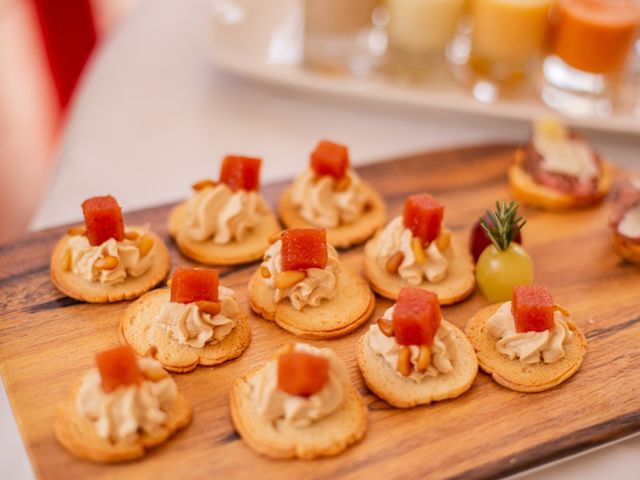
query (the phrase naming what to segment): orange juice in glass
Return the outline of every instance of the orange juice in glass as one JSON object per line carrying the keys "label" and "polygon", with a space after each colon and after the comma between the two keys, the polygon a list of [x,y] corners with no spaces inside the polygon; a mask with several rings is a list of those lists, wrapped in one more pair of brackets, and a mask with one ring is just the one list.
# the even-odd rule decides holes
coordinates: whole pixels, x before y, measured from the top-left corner
{"label": "orange juice in glass", "polygon": [[485,81],[507,84],[519,82],[531,71],[541,56],[547,35],[548,13],[552,0],[471,0],[471,20],[472,24],[470,65],[473,71],[481,77],[485,77]]}
{"label": "orange juice in glass", "polygon": [[546,103],[554,108],[574,114],[609,115],[615,103],[617,87],[630,57],[636,32],[640,21],[640,7],[635,0],[558,0],[551,16],[552,34],[550,55],[543,62],[541,96]]}

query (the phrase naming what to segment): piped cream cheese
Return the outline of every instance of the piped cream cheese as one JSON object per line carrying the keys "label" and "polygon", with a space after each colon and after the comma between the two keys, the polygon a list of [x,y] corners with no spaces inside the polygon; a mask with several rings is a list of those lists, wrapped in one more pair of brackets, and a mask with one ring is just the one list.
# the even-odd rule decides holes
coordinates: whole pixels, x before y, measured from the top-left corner
{"label": "piped cream cheese", "polygon": [[[419,346],[415,345],[408,346],[411,354],[410,359],[413,369],[408,377],[403,376],[397,369],[399,353],[402,346],[397,343],[394,337],[388,337],[384,335],[376,323],[372,323],[367,334],[367,340],[372,350],[377,354],[382,356],[387,364],[392,368],[396,375],[406,378],[418,383],[427,377],[436,377],[441,374],[452,372],[457,350],[451,328],[442,321],[439,328],[436,332],[431,349],[431,361],[429,367],[423,372],[418,371]],[[385,311],[383,318],[392,322],[395,305]]]}
{"label": "piped cream cheese", "polygon": [[269,272],[269,278],[261,278],[274,292],[274,299],[276,303],[285,298],[289,298],[293,307],[298,310],[302,310],[307,305],[315,307],[319,305],[322,300],[331,298],[336,294],[337,279],[340,269],[340,264],[336,250],[333,246],[327,245],[328,260],[325,269],[311,268],[304,270],[306,275],[304,279],[287,288],[276,288],[275,279],[278,273],[282,272],[281,251],[282,244],[281,240],[277,240],[266,250],[261,268],[265,267]]}
{"label": "piped cream cheese", "polygon": [[204,188],[196,193],[187,203],[184,230],[185,234],[194,241],[204,241],[210,239],[217,244],[226,244],[233,241],[243,241],[259,222],[262,215],[267,213],[268,209],[260,193],[256,191],[239,190],[234,193],[224,182],[213,186]]}
{"label": "piped cream cheese", "polygon": [[416,260],[415,252],[412,247],[413,233],[404,226],[402,217],[398,216],[389,222],[383,231],[377,245],[377,256],[379,265],[384,268],[391,257],[399,251],[403,253],[404,257],[398,269],[398,275],[410,285],[419,285],[425,279],[434,283],[441,281],[446,277],[448,262],[446,258],[438,248],[435,241],[431,242],[427,248],[423,249],[426,260],[421,264]]}
{"label": "piped cream cheese", "polygon": [[293,350],[324,357],[329,360],[329,366],[328,381],[316,394],[306,397],[291,395],[278,389],[278,362],[276,358],[269,362],[254,375],[250,379],[252,399],[259,414],[271,421],[281,421],[295,427],[305,427],[328,416],[340,408],[346,397],[346,393],[349,383],[348,374],[344,365],[331,349],[325,348],[318,348],[306,344],[296,343]]}
{"label": "piped cream cheese", "polygon": [[[236,325],[240,311],[233,291],[220,285],[218,289],[219,294],[220,312],[214,316],[200,311],[196,303],[190,303],[186,304],[174,302],[167,302],[161,309],[154,321],[154,327],[169,333],[173,339],[179,343],[188,345],[195,348],[202,348],[206,345],[219,343],[230,333]],[[150,336],[154,331],[150,330]]]}
{"label": "piped cream cheese", "polygon": [[342,224],[352,223],[360,217],[366,206],[368,200],[362,186],[362,182],[357,174],[350,168],[345,174],[350,184],[342,191],[335,190],[337,180],[331,176],[327,175],[317,177],[312,169],[309,169],[295,179],[292,188],[292,202],[299,210],[300,216],[313,225],[325,228],[334,228]]}
{"label": "piped cream cheese", "polygon": [[[76,406],[79,413],[90,420],[100,438],[114,442],[134,442],[141,433],[153,434],[166,422],[168,409],[177,396],[177,387],[173,379],[168,375],[155,382],[147,379],[138,384],[120,387],[108,393],[103,390],[101,384],[101,377],[96,367],[85,374],[80,384],[76,398]],[[162,369],[161,364],[155,360],[147,357],[137,359],[142,371]]]}
{"label": "piped cream cheese", "polygon": [[566,318],[558,311],[554,311],[554,329],[540,332],[533,331],[521,333],[516,332],[514,320],[511,309],[511,302],[505,302],[487,321],[487,328],[492,335],[499,339],[496,345],[498,351],[506,355],[511,359],[519,358],[522,363],[533,364],[541,362],[551,363],[565,357],[564,345],[570,343],[573,337],[573,333],[568,326]]}
{"label": "piped cream cheese", "polygon": [[[146,254],[142,256],[136,241],[127,239],[120,241],[111,238],[100,245],[96,246],[91,245],[87,237],[83,235],[74,235],[69,238],[68,245],[71,252],[71,271],[85,280],[110,285],[123,282],[128,277],[138,277],[142,275],[151,267],[157,248],[156,241]],[[119,262],[115,268],[108,270],[99,270],[95,265],[96,261],[107,255],[116,258]],[[146,229],[127,229],[128,232],[135,231],[141,236],[146,233]]]}

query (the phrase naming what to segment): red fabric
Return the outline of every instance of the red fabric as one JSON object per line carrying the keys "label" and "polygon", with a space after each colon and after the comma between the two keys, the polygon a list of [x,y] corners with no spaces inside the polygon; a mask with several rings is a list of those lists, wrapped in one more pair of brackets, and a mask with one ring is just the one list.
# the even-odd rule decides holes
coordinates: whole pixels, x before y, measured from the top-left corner
{"label": "red fabric", "polygon": [[91,7],[90,0],[33,0],[37,13],[41,32],[49,65],[58,95],[60,105],[63,110],[68,104],[79,77],[97,41],[97,35]]}

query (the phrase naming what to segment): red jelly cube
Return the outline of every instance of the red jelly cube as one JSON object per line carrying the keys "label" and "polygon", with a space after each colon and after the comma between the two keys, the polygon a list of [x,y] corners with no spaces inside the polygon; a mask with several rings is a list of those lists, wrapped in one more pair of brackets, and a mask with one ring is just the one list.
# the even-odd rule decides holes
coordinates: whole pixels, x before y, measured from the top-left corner
{"label": "red jelly cube", "polygon": [[282,244],[281,251],[282,270],[303,270],[309,268],[325,268],[327,263],[328,256],[327,251],[326,232],[324,229],[312,228],[291,228],[284,231],[281,237]]}
{"label": "red jelly cube", "polygon": [[348,147],[324,140],[319,142],[316,148],[311,155],[311,167],[318,176],[329,175],[338,180],[343,177],[349,165]]}
{"label": "red jelly cube", "polygon": [[171,281],[171,292],[170,301],[178,303],[189,303],[204,300],[214,302],[218,302],[218,292],[219,280],[218,271],[213,269],[192,268],[180,267],[173,273]]}
{"label": "red jelly cube", "polygon": [[328,382],[329,362],[327,358],[310,354],[303,352],[293,351],[282,354],[278,357],[278,388],[286,393],[299,396],[308,397],[316,393]]}
{"label": "red jelly cube", "polygon": [[259,189],[260,179],[260,171],[262,159],[242,156],[229,155],[224,158],[222,163],[220,175],[220,181],[226,184],[234,191],[241,189],[250,191]]}
{"label": "red jelly cube", "polygon": [[112,391],[121,386],[125,386],[140,383],[143,379],[143,375],[138,364],[136,353],[129,345],[124,345],[101,352],[96,355],[96,362],[100,375],[102,383],[102,389],[107,393]]}
{"label": "red jelly cube", "polygon": [[540,285],[521,285],[513,287],[512,294],[512,314],[514,318],[516,329],[519,333],[531,331],[539,332],[553,329],[554,325],[554,306],[552,298],[547,287]]}
{"label": "red jelly cube", "polygon": [[441,319],[441,313],[438,299],[435,293],[418,288],[406,287],[400,291],[393,315],[393,324],[396,342],[400,345],[424,345],[431,346],[435,335],[440,325]]}
{"label": "red jelly cube", "polygon": [[435,198],[428,194],[418,194],[410,196],[406,199],[404,207],[403,220],[405,227],[411,230],[414,236],[420,238],[423,244],[429,243],[437,238],[440,232],[442,219],[444,212],[444,207]]}
{"label": "red jelly cube", "polygon": [[89,198],[82,203],[82,207],[85,220],[87,235],[90,244],[96,246],[100,245],[109,239],[114,238],[118,241],[124,240],[124,226],[121,209],[115,198],[110,195]]}

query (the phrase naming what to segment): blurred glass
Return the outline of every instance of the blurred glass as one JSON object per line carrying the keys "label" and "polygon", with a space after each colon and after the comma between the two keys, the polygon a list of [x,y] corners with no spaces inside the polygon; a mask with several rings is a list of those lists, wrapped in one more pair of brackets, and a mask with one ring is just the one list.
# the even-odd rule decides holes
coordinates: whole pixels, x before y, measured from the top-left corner
{"label": "blurred glass", "polygon": [[541,97],[551,107],[569,114],[607,116],[611,113],[619,96],[619,90],[632,49],[636,30],[640,22],[640,8],[634,0],[560,0],[551,15],[552,35],[551,53],[543,62],[541,80]]}
{"label": "blurred glass", "polygon": [[[473,91],[477,99],[485,102],[495,100],[503,89],[516,86],[533,72],[542,55],[547,35],[547,17],[552,0],[472,0],[470,13],[471,25],[471,50],[469,64],[475,83]],[[492,95],[486,95],[487,91],[492,91]]]}
{"label": "blurred glass", "polygon": [[303,55],[305,65],[314,69],[330,72],[347,72],[357,75],[365,75],[371,72],[375,65],[378,54],[375,39],[371,37],[376,33],[371,19],[374,9],[379,5],[379,0],[303,0],[304,6],[304,51]]}

